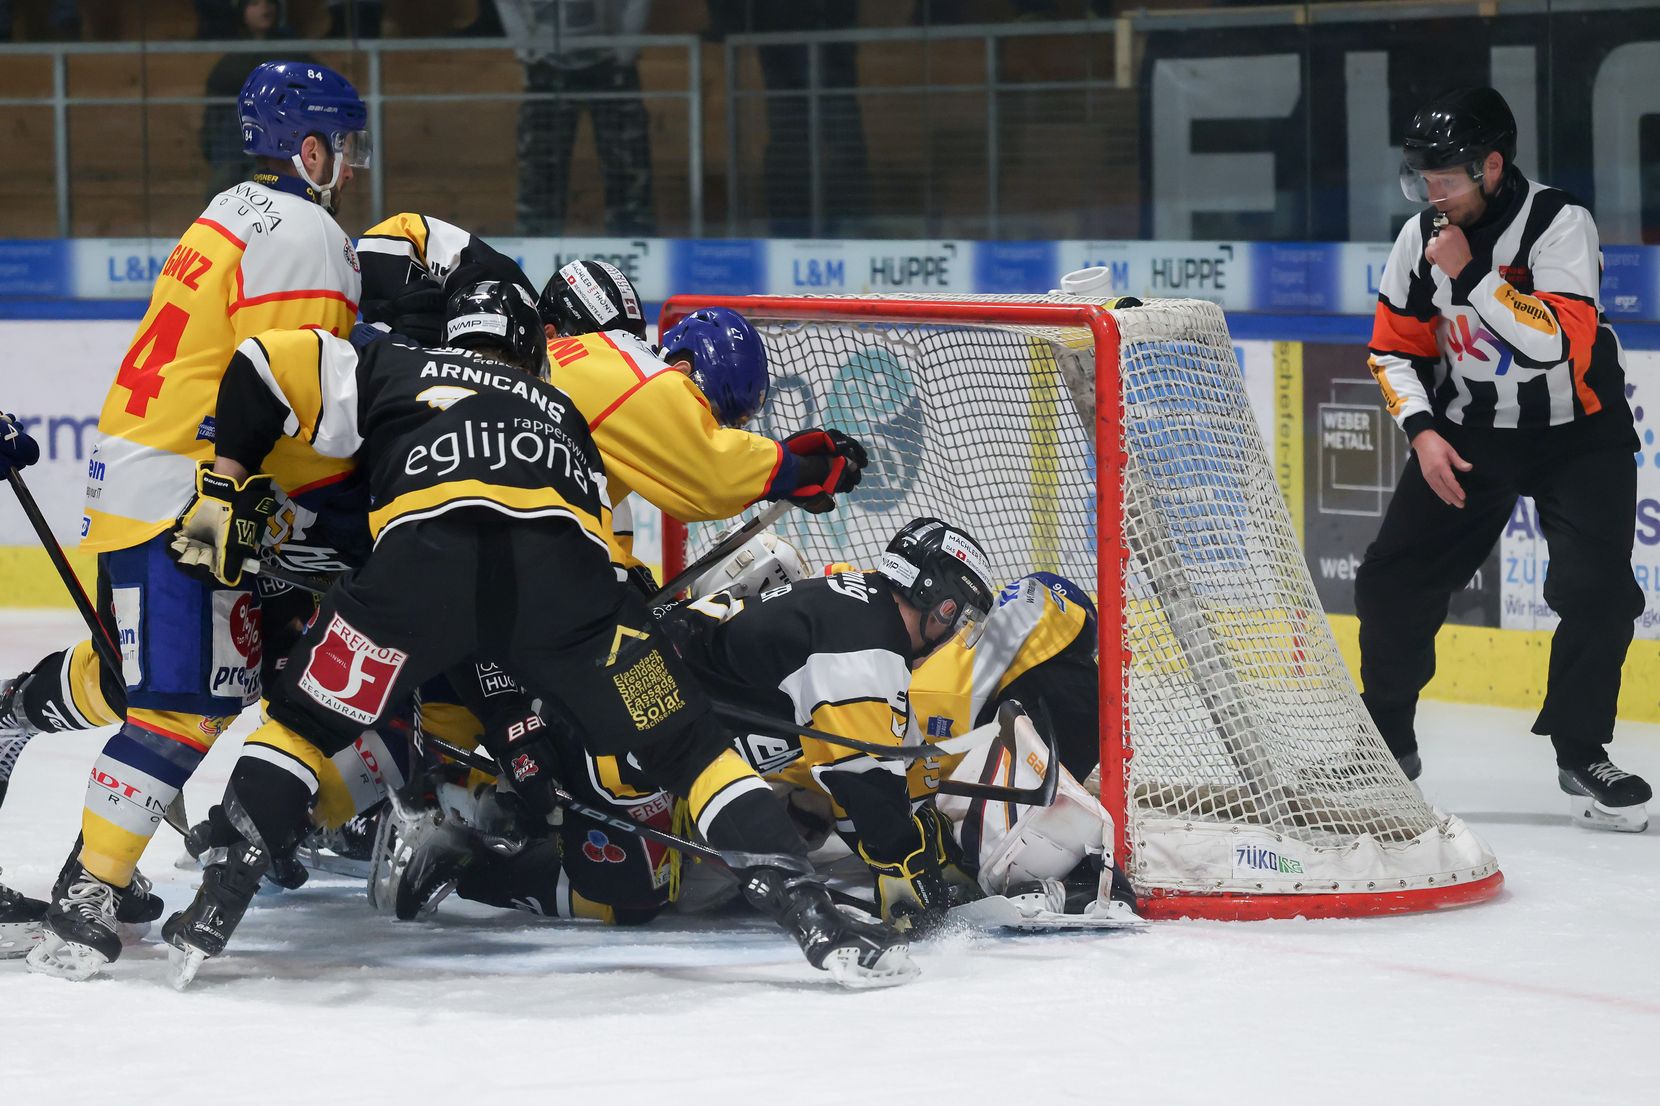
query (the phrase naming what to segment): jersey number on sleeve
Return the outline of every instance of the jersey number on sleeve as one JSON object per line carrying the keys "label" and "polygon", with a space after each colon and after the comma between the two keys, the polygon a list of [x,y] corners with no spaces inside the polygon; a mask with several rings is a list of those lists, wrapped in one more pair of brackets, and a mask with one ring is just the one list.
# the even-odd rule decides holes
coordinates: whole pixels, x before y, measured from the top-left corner
{"label": "jersey number on sleeve", "polygon": [[174,359],[190,316],[184,309],[170,303],[163,303],[154,320],[135,340],[121,366],[116,379],[117,385],[129,390],[131,394],[125,408],[128,413],[142,418],[146,413],[149,401],[158,395],[163,385],[162,370]]}

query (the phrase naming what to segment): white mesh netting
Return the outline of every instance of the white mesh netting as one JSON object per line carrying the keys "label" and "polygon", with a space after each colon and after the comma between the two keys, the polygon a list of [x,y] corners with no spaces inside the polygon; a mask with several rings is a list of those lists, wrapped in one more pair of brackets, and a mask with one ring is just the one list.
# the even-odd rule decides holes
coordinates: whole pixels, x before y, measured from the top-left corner
{"label": "white mesh netting", "polygon": [[[1123,635],[1128,771],[1129,875],[1140,888],[1195,892],[1330,893],[1424,888],[1481,879],[1497,869],[1485,846],[1456,819],[1431,810],[1404,777],[1365,714],[1329,629],[1277,485],[1220,309],[1198,301],[1158,301],[1114,314],[1120,328],[1121,420],[1127,467],[1121,490],[1127,561]],[[778,529],[818,565],[836,559],[872,565],[895,529],[917,515],[940,516],[978,536],[1003,582],[1037,570],[1056,571],[1096,590],[1096,453],[1092,428],[1094,353],[1088,329],[801,321],[750,314],[769,346],[774,384],[757,430],[778,438],[805,426],[835,426],[865,441],[872,457],[862,482],[830,516],[789,512]],[[953,297],[952,302],[1081,302],[1059,297]],[[707,547],[718,528],[693,527],[687,556]],[[1103,664],[1122,662],[1109,640],[1102,648]]]}

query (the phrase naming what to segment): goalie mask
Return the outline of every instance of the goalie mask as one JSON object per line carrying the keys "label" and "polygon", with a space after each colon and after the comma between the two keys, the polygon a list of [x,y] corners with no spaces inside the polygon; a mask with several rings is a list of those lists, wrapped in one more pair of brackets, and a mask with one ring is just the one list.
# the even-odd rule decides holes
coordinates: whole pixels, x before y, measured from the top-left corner
{"label": "goalie mask", "polygon": [[522,286],[507,281],[484,281],[461,288],[451,296],[445,309],[444,342],[449,347],[499,354],[504,360],[544,380],[547,376],[546,341],[534,300]]}
{"label": "goalie mask", "polygon": [[934,518],[917,518],[902,528],[888,544],[877,570],[895,584],[899,594],[924,614],[923,642],[930,652],[957,634],[965,646],[970,648],[978,641],[994,599],[987,560],[979,544],[968,533]]}
{"label": "goalie mask", "polygon": [[787,541],[770,532],[762,532],[748,541],[723,561],[700,576],[691,587],[691,595],[699,598],[722,591],[734,598],[745,598],[798,581],[806,575],[805,563],[799,551]]}

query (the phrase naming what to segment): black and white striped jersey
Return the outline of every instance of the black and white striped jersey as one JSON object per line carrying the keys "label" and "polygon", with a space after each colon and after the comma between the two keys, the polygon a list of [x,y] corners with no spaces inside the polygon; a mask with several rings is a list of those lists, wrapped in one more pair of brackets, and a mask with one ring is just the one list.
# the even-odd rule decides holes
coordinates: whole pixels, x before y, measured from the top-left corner
{"label": "black and white striped jersey", "polygon": [[1409,436],[1430,425],[1436,415],[1469,427],[1544,428],[1606,411],[1629,422],[1623,352],[1600,304],[1601,251],[1591,212],[1565,192],[1530,181],[1512,168],[1486,217],[1466,232],[1473,259],[1455,281],[1423,257],[1435,213],[1429,209],[1401,228],[1381,279],[1368,360],[1390,413]]}

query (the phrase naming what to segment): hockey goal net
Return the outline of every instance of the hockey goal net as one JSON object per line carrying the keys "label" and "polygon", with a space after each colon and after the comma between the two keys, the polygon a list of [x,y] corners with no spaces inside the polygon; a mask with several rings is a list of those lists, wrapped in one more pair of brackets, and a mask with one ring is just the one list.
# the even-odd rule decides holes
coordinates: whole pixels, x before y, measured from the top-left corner
{"label": "hockey goal net", "polygon": [[[1238,918],[1351,915],[1432,909],[1495,895],[1503,879],[1489,850],[1460,820],[1432,809],[1399,770],[1359,701],[1316,594],[1250,404],[1222,311],[1200,301],[1161,301],[1114,312],[1071,296],[1043,297],[680,297],[665,305],[664,327],[700,305],[734,307],[753,321],[769,348],[773,384],[757,430],[776,438],[812,425],[842,428],[871,447],[862,482],[831,515],[789,512],[777,529],[815,563],[873,564],[895,530],[914,516],[933,515],[964,527],[982,542],[1002,583],[1036,571],[1057,572],[1097,594],[1100,618],[1101,800],[1114,821],[1116,854],[1151,915]],[[715,540],[719,527],[665,525],[665,571],[671,574]]]}

